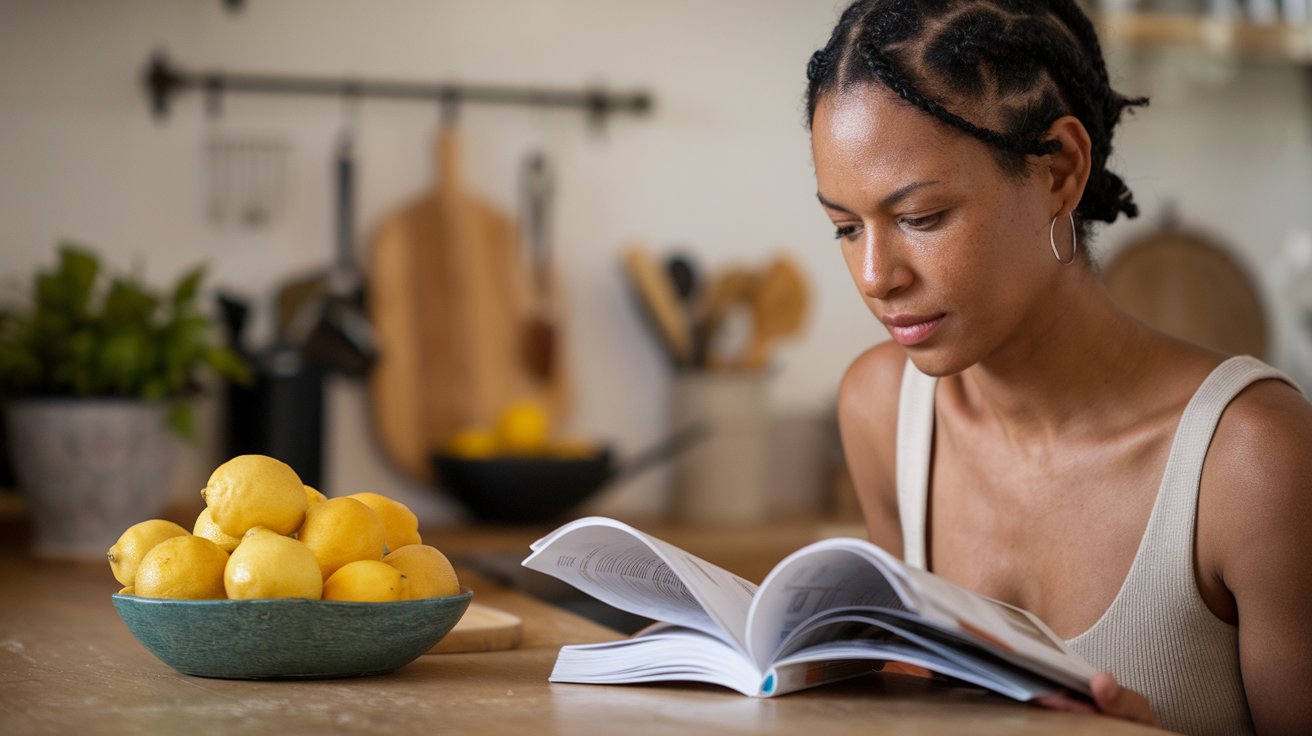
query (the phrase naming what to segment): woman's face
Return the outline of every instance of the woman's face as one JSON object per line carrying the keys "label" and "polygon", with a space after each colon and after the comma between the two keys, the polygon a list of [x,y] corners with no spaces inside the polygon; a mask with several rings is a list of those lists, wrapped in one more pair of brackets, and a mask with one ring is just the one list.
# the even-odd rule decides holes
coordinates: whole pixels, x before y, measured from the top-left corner
{"label": "woman's face", "polygon": [[1039,310],[1041,292],[1054,286],[1058,265],[1048,243],[1051,200],[1048,177],[1035,173],[1017,180],[1003,173],[986,144],[948,127],[875,84],[861,84],[822,97],[812,122],[812,146],[820,201],[836,228],[845,262],[866,304],[923,372],[948,376],[986,359],[1014,337],[1058,317]]}

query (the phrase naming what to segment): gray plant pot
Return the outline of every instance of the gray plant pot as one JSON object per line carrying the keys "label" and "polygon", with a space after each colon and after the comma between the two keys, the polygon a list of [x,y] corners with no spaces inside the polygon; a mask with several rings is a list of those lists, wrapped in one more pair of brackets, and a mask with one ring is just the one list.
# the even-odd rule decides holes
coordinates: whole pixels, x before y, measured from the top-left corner
{"label": "gray plant pot", "polygon": [[126,528],[139,521],[159,516],[168,500],[170,480],[178,446],[167,425],[167,405],[124,399],[21,399],[8,402],[5,418],[14,470],[34,523],[34,552],[38,557],[68,559],[101,559]]}

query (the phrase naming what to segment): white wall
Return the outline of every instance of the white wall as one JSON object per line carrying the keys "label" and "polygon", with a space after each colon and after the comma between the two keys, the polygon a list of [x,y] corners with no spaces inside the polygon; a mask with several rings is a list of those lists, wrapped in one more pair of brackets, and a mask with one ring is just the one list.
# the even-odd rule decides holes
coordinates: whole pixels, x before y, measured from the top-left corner
{"label": "white wall", "polygon": [[[615,254],[630,239],[693,245],[711,266],[740,258],[760,262],[777,249],[789,249],[810,272],[815,302],[805,338],[782,349],[771,397],[777,411],[823,411],[848,360],[884,333],[861,308],[817,205],[801,108],[805,62],[835,21],[839,3],[746,0],[631,2],[596,0],[383,0],[248,0],[245,12],[231,16],[218,1],[0,0],[0,281],[10,294],[37,263],[49,263],[55,239],[74,236],[100,247],[119,264],[140,263],[151,278],[166,279],[201,259],[211,263],[211,282],[266,300],[287,276],[324,264],[332,255],[330,155],[342,118],[340,103],[330,100],[229,96],[221,121],[208,120],[197,95],[181,97],[167,122],[152,121],[138,77],[151,49],[164,47],[178,63],[194,68],[578,87],[598,80],[619,89],[644,87],[656,96],[654,116],[613,120],[602,137],[593,136],[578,113],[479,108],[463,110],[468,180],[476,191],[507,208],[514,207],[516,165],[530,147],[545,147],[558,167],[555,240],[569,290],[569,324],[579,392],[574,427],[632,452],[663,434],[670,375],[622,289]],[[1312,141],[1306,87],[1299,76],[1283,68],[1245,70],[1218,85],[1192,84],[1182,90],[1131,68],[1136,84],[1174,90],[1125,125],[1119,163],[1149,215],[1170,195],[1190,220],[1214,227],[1260,263],[1276,255],[1291,228],[1310,229]],[[277,226],[262,232],[218,231],[206,220],[203,145],[215,130],[266,131],[285,137],[292,153],[289,198]],[[427,185],[437,106],[368,101],[360,111],[360,227],[362,239],[394,208]],[[339,383],[332,391],[328,491],[379,488],[404,495],[434,518],[450,511],[431,494],[409,487],[381,463],[368,442],[365,397],[358,386]],[[636,479],[605,497],[600,510],[635,515],[657,513],[664,505],[663,474]],[[1119,224],[1100,239],[1108,248],[1134,229]]]}

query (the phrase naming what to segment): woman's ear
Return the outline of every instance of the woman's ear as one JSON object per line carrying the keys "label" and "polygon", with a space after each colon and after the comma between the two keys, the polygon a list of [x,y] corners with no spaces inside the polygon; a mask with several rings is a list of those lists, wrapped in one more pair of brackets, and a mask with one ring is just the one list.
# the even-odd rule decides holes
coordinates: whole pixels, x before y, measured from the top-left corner
{"label": "woman's ear", "polygon": [[1055,120],[1050,127],[1047,139],[1059,141],[1061,147],[1059,151],[1044,156],[1041,160],[1041,166],[1045,167],[1049,177],[1050,193],[1055,201],[1053,208],[1054,215],[1063,215],[1075,209],[1083,194],[1090,172],[1090,160],[1091,142],[1085,127],[1077,118],[1067,115]]}

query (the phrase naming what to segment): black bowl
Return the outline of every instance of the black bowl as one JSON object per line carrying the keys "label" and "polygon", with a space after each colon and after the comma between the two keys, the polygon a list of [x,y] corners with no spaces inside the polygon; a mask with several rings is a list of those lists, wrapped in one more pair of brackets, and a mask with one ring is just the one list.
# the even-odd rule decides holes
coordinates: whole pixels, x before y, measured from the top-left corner
{"label": "black bowl", "polygon": [[482,459],[471,459],[442,454],[433,457],[434,467],[442,487],[482,521],[502,523],[542,523],[556,520],[602,489],[618,474],[609,449],[602,449],[594,454],[582,457],[522,457],[506,456]]}

